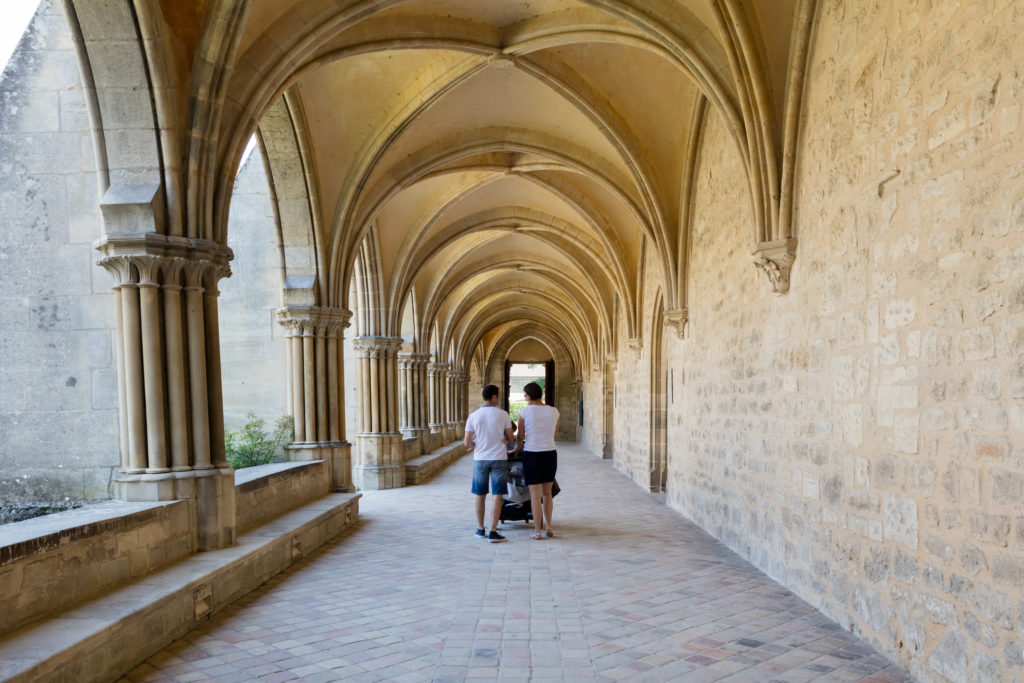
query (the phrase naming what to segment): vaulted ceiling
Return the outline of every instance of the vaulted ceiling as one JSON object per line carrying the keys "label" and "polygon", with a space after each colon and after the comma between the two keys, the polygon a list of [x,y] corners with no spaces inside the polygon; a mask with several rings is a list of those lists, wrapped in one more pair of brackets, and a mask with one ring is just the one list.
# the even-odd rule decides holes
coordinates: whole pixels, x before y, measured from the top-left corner
{"label": "vaulted ceiling", "polygon": [[[258,133],[276,196],[289,275],[313,275],[309,303],[350,307],[350,282],[359,267],[373,282],[375,315],[363,334],[415,334],[419,344],[463,365],[495,345],[506,330],[524,321],[566,342],[574,361],[585,368],[612,350],[615,324],[639,337],[638,290],[642,268],[657,268],[667,310],[684,319],[687,220],[693,167],[705,118],[718,115],[726,124],[751,184],[742,192],[753,208],[750,251],[796,247],[787,212],[789,147],[793,146],[807,40],[815,0],[159,0],[159,11],[140,11],[143,33],[161,48],[148,47],[166,112],[174,112],[185,168],[164,167],[164,175],[178,173],[182,211],[182,232],[224,241],[232,182],[248,138]],[[74,0],[81,9],[95,0]]]}

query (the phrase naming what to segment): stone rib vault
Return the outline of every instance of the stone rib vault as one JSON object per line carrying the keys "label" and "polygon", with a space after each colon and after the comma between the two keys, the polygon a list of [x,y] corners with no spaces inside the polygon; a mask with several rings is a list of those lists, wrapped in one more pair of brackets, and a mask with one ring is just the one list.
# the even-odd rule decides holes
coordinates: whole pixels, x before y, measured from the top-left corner
{"label": "stone rib vault", "polygon": [[[1024,678],[1024,193],[1022,2],[1011,0],[391,0],[44,0],[0,78],[0,498],[4,505],[83,505],[82,509],[0,532],[0,648],[21,628],[45,628],[116,586],[142,597],[155,576],[242,551],[265,524],[281,531],[260,548],[291,549],[245,578],[249,589],[355,521],[331,505],[346,495],[420,485],[461,456],[464,421],[486,383],[509,386],[513,365],[532,365],[562,417],[558,439],[602,460],[920,681],[1003,681]],[[293,420],[293,439],[270,469],[234,472],[224,441],[255,417],[272,424],[283,416]],[[131,653],[137,661],[222,609],[240,586],[183,582],[176,614]],[[305,541],[281,521],[307,514]],[[110,659],[94,666],[96,677],[122,675]]]}

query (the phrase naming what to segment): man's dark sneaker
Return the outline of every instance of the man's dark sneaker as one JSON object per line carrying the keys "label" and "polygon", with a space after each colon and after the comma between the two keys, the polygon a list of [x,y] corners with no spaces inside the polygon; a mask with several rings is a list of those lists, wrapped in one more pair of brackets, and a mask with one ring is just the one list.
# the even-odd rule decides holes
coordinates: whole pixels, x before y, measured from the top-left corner
{"label": "man's dark sneaker", "polygon": [[477,529],[475,532],[475,536],[482,539],[487,539],[487,534],[484,529]]}
{"label": "man's dark sneaker", "polygon": [[496,543],[508,541],[505,537],[496,530],[491,530],[487,538],[491,543]]}

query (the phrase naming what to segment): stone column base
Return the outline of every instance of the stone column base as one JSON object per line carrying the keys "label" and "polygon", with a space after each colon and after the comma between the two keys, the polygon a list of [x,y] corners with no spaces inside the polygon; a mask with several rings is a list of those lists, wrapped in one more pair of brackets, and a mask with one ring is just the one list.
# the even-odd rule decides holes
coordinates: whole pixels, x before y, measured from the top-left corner
{"label": "stone column base", "polygon": [[149,502],[179,500],[195,500],[196,509],[198,550],[210,550],[232,546],[236,539],[236,517],[234,468],[212,469],[194,470],[156,474],[120,474],[115,479],[115,491],[117,499],[129,502]]}
{"label": "stone column base", "polygon": [[402,433],[366,433],[358,435],[358,450],[357,459],[352,468],[352,483],[361,490],[376,490],[403,487],[405,483],[405,472],[403,454]]}
{"label": "stone column base", "polygon": [[323,460],[328,464],[331,478],[330,490],[336,492],[353,492],[351,472],[351,444],[347,442],[331,441],[327,442],[294,442],[284,449],[290,461],[306,461]]}
{"label": "stone column base", "polygon": [[405,483],[405,466],[390,465],[384,466],[365,465],[353,467],[353,476],[354,484],[358,490],[383,490],[403,487]]}
{"label": "stone column base", "polygon": [[602,446],[602,459],[613,459],[614,449],[613,444],[609,442],[605,442]]}
{"label": "stone column base", "polygon": [[219,470],[204,470],[197,472],[197,501],[199,530],[199,550],[211,550],[228,547],[236,542],[237,522],[234,470],[230,467]]}
{"label": "stone column base", "polygon": [[415,427],[411,428],[402,429],[402,432],[405,438],[414,438],[419,440],[421,454],[429,453],[430,433],[430,429],[426,427]]}

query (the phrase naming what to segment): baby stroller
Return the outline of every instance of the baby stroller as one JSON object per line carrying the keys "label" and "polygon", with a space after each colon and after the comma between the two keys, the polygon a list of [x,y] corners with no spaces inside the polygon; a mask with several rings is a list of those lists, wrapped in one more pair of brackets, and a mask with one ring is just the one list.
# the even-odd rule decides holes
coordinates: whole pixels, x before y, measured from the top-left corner
{"label": "baby stroller", "polygon": [[[505,495],[500,516],[500,522],[513,521],[522,521],[528,524],[532,523],[532,516],[530,492],[525,480],[521,457],[510,455],[508,459],[509,470],[507,480],[507,491]],[[555,481],[552,487],[552,497],[556,496],[560,489]]]}

